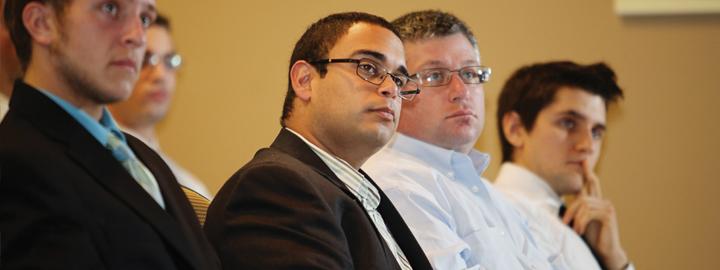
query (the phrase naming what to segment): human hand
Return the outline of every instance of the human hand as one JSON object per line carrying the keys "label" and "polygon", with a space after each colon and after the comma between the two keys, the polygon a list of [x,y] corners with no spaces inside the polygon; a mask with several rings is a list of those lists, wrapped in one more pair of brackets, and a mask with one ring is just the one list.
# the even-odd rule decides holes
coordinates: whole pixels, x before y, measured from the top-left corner
{"label": "human hand", "polygon": [[583,187],[578,195],[572,203],[570,203],[564,216],[562,221],[566,224],[572,223],[572,227],[577,233],[585,238],[589,246],[601,257],[603,265],[608,269],[621,269],[627,264],[628,260],[627,256],[620,243],[619,231],[616,214],[613,204],[608,200],[602,198],[601,190],[598,177],[590,168],[587,160],[583,162]]}

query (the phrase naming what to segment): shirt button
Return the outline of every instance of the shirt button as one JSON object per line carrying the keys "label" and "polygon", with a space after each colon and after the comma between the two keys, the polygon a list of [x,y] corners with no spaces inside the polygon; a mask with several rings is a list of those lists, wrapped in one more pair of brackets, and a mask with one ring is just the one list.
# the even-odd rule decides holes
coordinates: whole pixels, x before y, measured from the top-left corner
{"label": "shirt button", "polygon": [[501,230],[500,229],[500,234],[501,236],[505,236],[505,231]]}
{"label": "shirt button", "polygon": [[471,188],[472,192],[476,192],[475,193],[479,192],[479,190],[480,190],[478,186],[472,186]]}

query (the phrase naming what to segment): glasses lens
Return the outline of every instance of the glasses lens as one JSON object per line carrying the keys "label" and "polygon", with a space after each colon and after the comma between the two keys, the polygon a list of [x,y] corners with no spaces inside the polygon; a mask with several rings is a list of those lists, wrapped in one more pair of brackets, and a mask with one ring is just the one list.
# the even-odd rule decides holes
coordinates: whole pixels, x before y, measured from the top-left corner
{"label": "glasses lens", "polygon": [[478,84],[482,82],[481,79],[482,69],[481,71],[479,67],[466,67],[459,70],[458,69],[458,73],[463,82],[467,84]]}
{"label": "glasses lens", "polygon": [[168,70],[175,70],[179,68],[182,64],[182,58],[179,54],[175,53],[168,54],[161,58],[161,56],[157,54],[147,52],[145,55],[143,61],[143,68],[151,66],[156,66],[160,63],[161,59],[163,64]]}
{"label": "glasses lens", "polygon": [[395,85],[399,88],[403,88],[407,83],[409,79],[409,78],[404,75],[400,74],[390,74],[391,77]]}
{"label": "glasses lens", "polygon": [[154,66],[158,64],[159,58],[156,54],[148,53],[147,52],[144,56],[142,66],[144,68],[150,66]]}
{"label": "glasses lens", "polygon": [[489,81],[492,71],[490,67],[483,67],[485,66],[481,67],[482,72],[481,75],[481,81],[484,83]]}
{"label": "glasses lens", "polygon": [[173,70],[179,69],[182,64],[182,58],[179,54],[175,53],[174,53],[167,55],[165,58],[165,64],[168,69]]}
{"label": "glasses lens", "polygon": [[477,66],[471,67],[466,67],[459,70],[458,72],[464,83],[469,84],[478,84],[486,82],[489,80],[489,72],[487,67]]}
{"label": "glasses lens", "polygon": [[364,59],[357,63],[357,73],[361,78],[374,84],[381,84],[385,76],[385,73],[381,72],[381,66],[373,61],[366,59]]}
{"label": "glasses lens", "polygon": [[440,86],[446,84],[449,80],[450,75],[450,71],[446,69],[430,69],[419,72],[419,76],[420,82],[423,86]]}
{"label": "glasses lens", "polygon": [[399,88],[399,93],[400,97],[406,100],[412,100],[420,91],[419,86],[420,86],[418,82],[414,80],[410,79],[409,78],[403,86]]}

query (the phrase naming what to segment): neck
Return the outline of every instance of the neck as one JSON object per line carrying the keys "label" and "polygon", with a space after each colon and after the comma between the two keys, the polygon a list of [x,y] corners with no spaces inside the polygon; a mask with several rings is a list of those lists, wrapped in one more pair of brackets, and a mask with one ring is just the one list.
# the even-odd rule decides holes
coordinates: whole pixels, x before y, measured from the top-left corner
{"label": "neck", "polygon": [[32,57],[24,78],[25,83],[53,94],[64,100],[83,111],[95,119],[99,120],[101,118],[104,105],[94,102],[90,99],[81,95],[79,90],[70,86],[64,78],[57,71],[54,64],[49,61],[42,61],[37,59],[47,59],[47,57]]}
{"label": "neck", "polygon": [[315,132],[310,128],[288,121],[286,127],[296,132],[302,136],[308,141],[322,150],[343,160],[349,164],[355,169],[359,169],[371,155],[378,151],[380,147],[373,148],[361,143],[345,144],[334,140],[328,136],[319,132]]}
{"label": "neck", "polygon": [[452,149],[453,150],[460,153],[469,154],[474,148],[474,143],[471,143],[469,144],[458,146]]}
{"label": "neck", "polygon": [[520,151],[515,151],[510,162],[515,165],[521,167],[530,172],[536,176],[548,185],[555,195],[559,197],[565,196],[570,194],[562,194],[551,181],[542,176],[540,172],[536,170],[535,171],[536,167],[526,161],[519,152]]}
{"label": "neck", "polygon": [[5,96],[10,97],[12,93],[14,78],[11,78],[10,75],[5,72],[0,72],[0,94],[4,94]]}
{"label": "neck", "polygon": [[462,145],[457,145],[452,143],[442,142],[434,142],[426,139],[422,137],[413,135],[413,133],[398,130],[401,134],[426,143],[445,149],[465,154],[469,154],[474,148],[475,139],[473,142]]}

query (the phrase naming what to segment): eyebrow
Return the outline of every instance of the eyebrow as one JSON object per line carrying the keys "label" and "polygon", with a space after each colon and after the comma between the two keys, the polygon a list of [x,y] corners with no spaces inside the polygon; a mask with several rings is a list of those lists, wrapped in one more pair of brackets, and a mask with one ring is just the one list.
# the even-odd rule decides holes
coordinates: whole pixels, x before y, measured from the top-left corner
{"label": "eyebrow", "polygon": [[[381,63],[385,63],[387,58],[385,55],[379,52],[371,50],[366,50],[362,49],[364,50],[358,50],[354,52],[351,56],[353,57],[362,56],[368,56]],[[402,74],[406,76],[409,76],[407,69],[403,64],[396,69],[396,72],[400,72]]]}
{"label": "eyebrow", "polygon": [[[422,68],[421,70],[426,69],[430,69],[439,68],[439,66],[445,66],[446,63],[443,62],[438,60],[432,60],[422,65],[426,68]],[[461,68],[471,66],[478,66],[482,65],[478,62],[480,61],[472,60],[468,60],[461,62]],[[429,66],[431,67],[426,67]]]}
{"label": "eyebrow", "polygon": [[151,3],[147,3],[145,6],[146,10],[144,11],[149,12],[156,14],[158,13],[157,10],[156,6],[155,5]]}
{"label": "eyebrow", "polygon": [[380,62],[385,62],[386,60],[386,56],[383,54],[379,52],[371,50],[357,50],[351,55],[353,56],[364,55],[369,56]]}
{"label": "eyebrow", "polygon": [[[569,110],[559,113],[562,115],[568,115],[575,118],[578,118],[584,121],[587,121],[588,119],[586,116],[575,110]],[[606,130],[606,124],[604,123],[598,123],[593,126],[599,128]]]}

